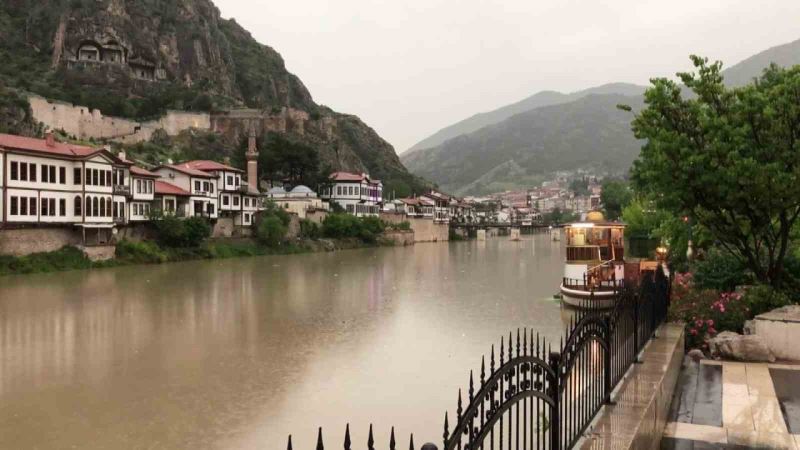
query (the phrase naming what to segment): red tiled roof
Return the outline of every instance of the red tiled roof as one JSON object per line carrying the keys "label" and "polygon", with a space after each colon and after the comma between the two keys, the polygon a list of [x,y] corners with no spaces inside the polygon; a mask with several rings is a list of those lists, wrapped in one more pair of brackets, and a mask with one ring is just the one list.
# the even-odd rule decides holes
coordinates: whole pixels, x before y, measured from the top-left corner
{"label": "red tiled roof", "polygon": [[161,176],[160,175],[149,171],[145,169],[141,168],[137,166],[131,166],[130,169],[131,174],[136,176],[145,177],[151,177],[158,178]]}
{"label": "red tiled roof", "polygon": [[334,181],[363,181],[366,177],[362,174],[358,174],[346,172],[335,172],[330,175],[330,179]]}
{"label": "red tiled roof", "polygon": [[178,165],[183,166],[193,169],[203,171],[231,171],[243,173],[244,171],[240,169],[224,164],[209,160],[195,160],[191,161],[187,161]]}
{"label": "red tiled roof", "polygon": [[183,165],[165,164],[158,167],[168,168],[194,177],[207,178],[216,178],[216,177],[206,172],[190,168]]}
{"label": "red tiled roof", "polygon": [[81,158],[102,152],[102,149],[95,149],[90,147],[58,142],[57,141],[51,146],[47,146],[47,140],[6,134],[0,134],[0,146],[9,149],[38,152],[69,157]]}
{"label": "red tiled roof", "polygon": [[190,196],[191,194],[187,191],[173,184],[162,181],[156,180],[155,183],[155,190],[154,188],[156,194],[166,195],[185,196]]}

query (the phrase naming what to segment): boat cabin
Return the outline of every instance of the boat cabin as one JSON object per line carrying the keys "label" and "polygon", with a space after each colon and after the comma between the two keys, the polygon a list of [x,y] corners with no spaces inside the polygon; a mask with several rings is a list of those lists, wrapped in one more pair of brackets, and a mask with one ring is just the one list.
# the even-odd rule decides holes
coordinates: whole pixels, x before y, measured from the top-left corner
{"label": "boat cabin", "polygon": [[566,225],[564,232],[566,239],[566,258],[563,285],[588,291],[597,290],[605,288],[612,289],[617,285],[617,280],[624,280],[624,232],[625,224],[618,222],[612,222],[606,221],[602,213],[594,211],[588,214],[585,221]]}

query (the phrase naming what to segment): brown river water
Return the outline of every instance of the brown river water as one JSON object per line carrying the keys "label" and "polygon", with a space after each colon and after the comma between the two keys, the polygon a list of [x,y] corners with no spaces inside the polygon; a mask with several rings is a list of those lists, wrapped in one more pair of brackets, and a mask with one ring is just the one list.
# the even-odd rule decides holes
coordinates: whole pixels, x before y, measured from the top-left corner
{"label": "brown river water", "polygon": [[331,253],[220,260],[0,278],[0,449],[285,449],[287,434],[292,434],[295,449],[313,448],[318,425],[323,427],[328,448],[340,448],[345,424],[350,422],[355,448],[364,446],[369,423],[374,423],[377,448],[387,448],[389,428],[395,425],[399,448],[408,448],[408,434],[414,432],[416,446],[430,440],[440,445],[444,410],[454,411],[459,388],[467,385],[470,369],[479,369],[481,355],[512,329],[525,326],[557,339],[570,313],[552,299],[562,276],[563,242],[552,242],[547,235],[534,235],[516,243],[502,237],[486,241],[422,244],[405,248],[366,249]]}

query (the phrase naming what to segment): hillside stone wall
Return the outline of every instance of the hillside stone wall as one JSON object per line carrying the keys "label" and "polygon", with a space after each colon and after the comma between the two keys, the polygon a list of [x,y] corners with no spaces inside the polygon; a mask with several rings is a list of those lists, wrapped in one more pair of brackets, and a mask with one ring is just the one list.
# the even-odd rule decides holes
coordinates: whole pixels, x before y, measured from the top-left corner
{"label": "hillside stone wall", "polygon": [[192,128],[207,130],[211,129],[211,114],[203,113],[176,111],[169,111],[163,116],[157,120],[142,122],[111,116],[105,116],[98,110],[92,110],[87,107],[58,101],[52,101],[36,95],[30,95],[28,98],[34,119],[52,130],[62,130],[66,133],[81,139],[106,139],[128,144],[148,141],[157,130],[164,130],[169,136],[174,136],[185,130]]}

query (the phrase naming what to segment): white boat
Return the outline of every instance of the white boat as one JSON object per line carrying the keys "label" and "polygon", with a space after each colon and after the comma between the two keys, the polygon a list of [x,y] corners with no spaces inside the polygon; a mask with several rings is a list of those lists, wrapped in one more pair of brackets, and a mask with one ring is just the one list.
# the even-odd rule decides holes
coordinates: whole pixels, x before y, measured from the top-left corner
{"label": "white boat", "polygon": [[564,231],[567,241],[564,274],[560,288],[563,303],[577,307],[609,308],[614,305],[619,290],[625,279],[624,243],[624,232],[625,224],[618,222],[607,222],[601,212],[590,212],[584,222],[573,223],[565,226]]}

